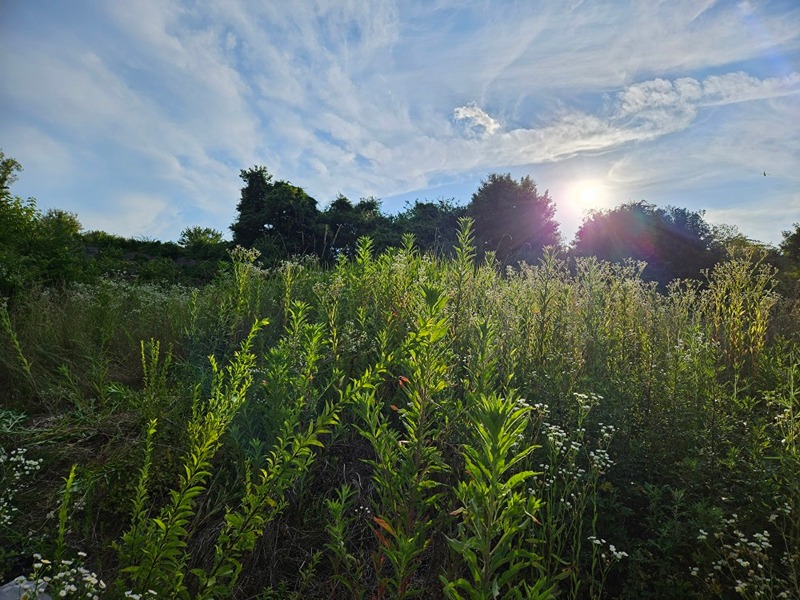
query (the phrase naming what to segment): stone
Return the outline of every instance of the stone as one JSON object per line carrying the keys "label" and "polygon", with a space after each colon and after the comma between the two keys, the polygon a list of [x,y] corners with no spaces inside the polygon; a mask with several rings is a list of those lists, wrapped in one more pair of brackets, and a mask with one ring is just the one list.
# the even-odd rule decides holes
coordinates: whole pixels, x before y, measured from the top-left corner
{"label": "stone", "polygon": [[23,584],[17,583],[15,580],[0,586],[0,600],[20,600],[24,598],[43,600],[52,600],[50,595],[44,592],[41,587],[39,593],[33,593],[32,590],[33,585],[31,583]]}

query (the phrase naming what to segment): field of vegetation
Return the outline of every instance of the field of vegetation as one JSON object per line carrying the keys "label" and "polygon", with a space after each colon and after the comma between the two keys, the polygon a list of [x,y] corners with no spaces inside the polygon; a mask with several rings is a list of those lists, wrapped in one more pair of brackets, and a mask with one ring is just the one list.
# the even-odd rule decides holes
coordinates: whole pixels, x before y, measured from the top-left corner
{"label": "field of vegetation", "polygon": [[234,249],[231,264],[202,288],[134,283],[118,279],[32,290],[0,309],[0,580],[48,590],[53,597],[167,598],[800,598],[800,305],[775,293],[774,270],[747,252],[717,264],[702,282],[675,283],[664,289],[641,278],[641,263],[613,264],[590,257],[567,259],[550,249],[538,263],[505,270],[489,254],[477,259],[470,220],[462,219],[454,255],[446,258],[418,250],[408,235],[401,247],[378,252],[366,237],[358,241],[353,257],[325,267],[308,258],[259,269],[255,250]]}

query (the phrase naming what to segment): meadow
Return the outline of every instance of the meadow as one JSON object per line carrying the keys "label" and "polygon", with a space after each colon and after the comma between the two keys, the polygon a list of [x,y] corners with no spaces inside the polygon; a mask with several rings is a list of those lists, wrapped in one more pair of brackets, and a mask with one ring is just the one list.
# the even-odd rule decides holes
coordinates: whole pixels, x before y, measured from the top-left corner
{"label": "meadow", "polygon": [[538,264],[503,270],[490,256],[477,262],[469,220],[462,220],[454,257],[421,253],[407,235],[402,246],[379,253],[362,237],[352,260],[341,258],[329,268],[301,258],[267,270],[256,267],[257,252],[234,249],[232,266],[200,289],[110,280],[30,291],[0,311],[0,583],[17,579],[34,595],[45,586],[52,597],[161,598],[572,598],[800,598],[800,303],[776,294],[774,271],[747,252],[714,266],[703,282],[675,282],[665,290],[641,279],[642,263],[612,264],[585,257],[568,261],[551,249]]}

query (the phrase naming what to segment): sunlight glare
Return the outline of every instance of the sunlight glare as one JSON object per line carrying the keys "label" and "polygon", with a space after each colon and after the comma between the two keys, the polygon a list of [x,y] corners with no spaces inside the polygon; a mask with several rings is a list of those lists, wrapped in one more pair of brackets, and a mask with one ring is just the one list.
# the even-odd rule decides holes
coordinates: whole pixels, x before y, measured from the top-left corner
{"label": "sunlight glare", "polygon": [[596,205],[599,195],[599,188],[592,186],[581,187],[578,193],[578,200],[579,204],[586,208],[592,208]]}
{"label": "sunlight glare", "polygon": [[576,182],[572,188],[572,194],[573,203],[576,209],[581,212],[605,208],[605,202],[603,185],[597,181],[593,180],[584,180],[586,181]]}

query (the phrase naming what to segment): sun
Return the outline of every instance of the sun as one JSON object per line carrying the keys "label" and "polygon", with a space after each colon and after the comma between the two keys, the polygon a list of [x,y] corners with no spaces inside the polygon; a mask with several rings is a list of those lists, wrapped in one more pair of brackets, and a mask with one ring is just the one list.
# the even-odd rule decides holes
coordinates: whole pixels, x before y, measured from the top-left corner
{"label": "sun", "polygon": [[577,194],[578,203],[585,208],[592,208],[596,206],[600,195],[600,191],[598,187],[591,185],[585,185],[580,187]]}
{"label": "sun", "polygon": [[596,212],[605,210],[609,208],[614,189],[603,177],[587,177],[565,177],[562,187],[555,190],[561,200],[559,207],[560,218],[565,226],[565,230],[576,230],[582,221]]}
{"label": "sun", "polygon": [[593,180],[586,180],[574,184],[572,188],[572,199],[575,207],[580,211],[594,210],[602,208],[604,204],[604,190],[602,184]]}

